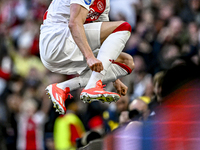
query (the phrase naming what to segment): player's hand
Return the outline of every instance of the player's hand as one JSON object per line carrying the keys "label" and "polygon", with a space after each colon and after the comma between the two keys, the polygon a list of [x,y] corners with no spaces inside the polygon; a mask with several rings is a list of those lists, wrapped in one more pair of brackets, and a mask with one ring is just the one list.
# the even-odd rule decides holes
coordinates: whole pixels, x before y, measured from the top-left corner
{"label": "player's hand", "polygon": [[103,65],[101,61],[94,57],[92,58],[87,59],[87,63],[90,68],[92,71],[101,72],[103,69]]}
{"label": "player's hand", "polygon": [[125,96],[127,93],[128,87],[124,84],[118,79],[113,83],[113,85],[115,88],[117,92],[120,96]]}

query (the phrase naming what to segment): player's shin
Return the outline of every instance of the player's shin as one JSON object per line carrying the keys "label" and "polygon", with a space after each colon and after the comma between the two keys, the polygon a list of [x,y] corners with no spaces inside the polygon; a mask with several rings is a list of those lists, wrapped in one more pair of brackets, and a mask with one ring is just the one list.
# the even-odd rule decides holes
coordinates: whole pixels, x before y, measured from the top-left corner
{"label": "player's shin", "polygon": [[112,63],[116,60],[124,48],[126,43],[128,40],[131,34],[131,26],[126,22],[124,22],[113,31],[113,33],[109,35],[103,43],[99,51],[97,58],[98,59],[103,63],[104,70],[101,72],[104,76],[106,73],[106,72],[111,64]]}

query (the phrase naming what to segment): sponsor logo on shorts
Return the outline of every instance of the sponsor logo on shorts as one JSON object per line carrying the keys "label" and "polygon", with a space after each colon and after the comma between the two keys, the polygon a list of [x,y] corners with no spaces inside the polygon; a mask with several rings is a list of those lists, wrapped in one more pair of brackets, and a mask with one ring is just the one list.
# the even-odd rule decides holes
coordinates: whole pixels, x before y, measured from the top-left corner
{"label": "sponsor logo on shorts", "polygon": [[86,5],[90,5],[92,0],[84,0],[84,1]]}

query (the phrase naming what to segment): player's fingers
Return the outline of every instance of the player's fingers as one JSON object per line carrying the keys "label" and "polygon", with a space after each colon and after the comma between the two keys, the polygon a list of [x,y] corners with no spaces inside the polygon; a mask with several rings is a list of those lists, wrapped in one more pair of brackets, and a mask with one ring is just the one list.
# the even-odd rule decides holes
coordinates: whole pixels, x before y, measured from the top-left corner
{"label": "player's fingers", "polygon": [[94,65],[93,70],[94,71],[98,72],[98,66]]}
{"label": "player's fingers", "polygon": [[97,63],[96,63],[91,66],[90,65],[90,69],[93,71],[100,72],[103,70],[103,66],[101,62]]}
{"label": "player's fingers", "polygon": [[93,70],[93,71],[98,72],[98,66],[95,64],[94,63]]}
{"label": "player's fingers", "polygon": [[123,88],[121,93],[124,97],[125,92]]}
{"label": "player's fingers", "polygon": [[127,90],[126,89],[122,89],[122,92],[121,92],[123,96],[125,96],[127,92]]}
{"label": "player's fingers", "polygon": [[97,70],[95,71],[100,72],[101,72],[101,64],[99,64],[101,63],[97,64]]}
{"label": "player's fingers", "polygon": [[119,90],[118,88],[117,92],[121,97],[121,93],[122,95],[120,88]]}
{"label": "player's fingers", "polygon": [[97,72],[101,72],[103,67],[101,62],[99,63],[97,63],[96,66],[96,70]]}
{"label": "player's fingers", "polygon": [[95,67],[96,70],[94,71],[99,72],[101,71],[100,63],[96,63],[95,66]]}
{"label": "player's fingers", "polygon": [[120,95],[124,96],[127,94],[123,93]]}
{"label": "player's fingers", "polygon": [[91,65],[90,68],[92,71],[95,71],[95,65]]}

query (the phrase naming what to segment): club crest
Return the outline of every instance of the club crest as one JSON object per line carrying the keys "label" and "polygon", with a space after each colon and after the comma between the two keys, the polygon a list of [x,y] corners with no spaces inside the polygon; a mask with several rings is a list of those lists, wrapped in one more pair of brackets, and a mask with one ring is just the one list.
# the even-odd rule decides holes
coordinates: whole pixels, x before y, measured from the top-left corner
{"label": "club crest", "polygon": [[104,5],[100,0],[97,4],[97,8],[101,11],[105,10],[104,9]]}
{"label": "club crest", "polygon": [[84,0],[84,1],[86,5],[90,5],[92,0]]}

